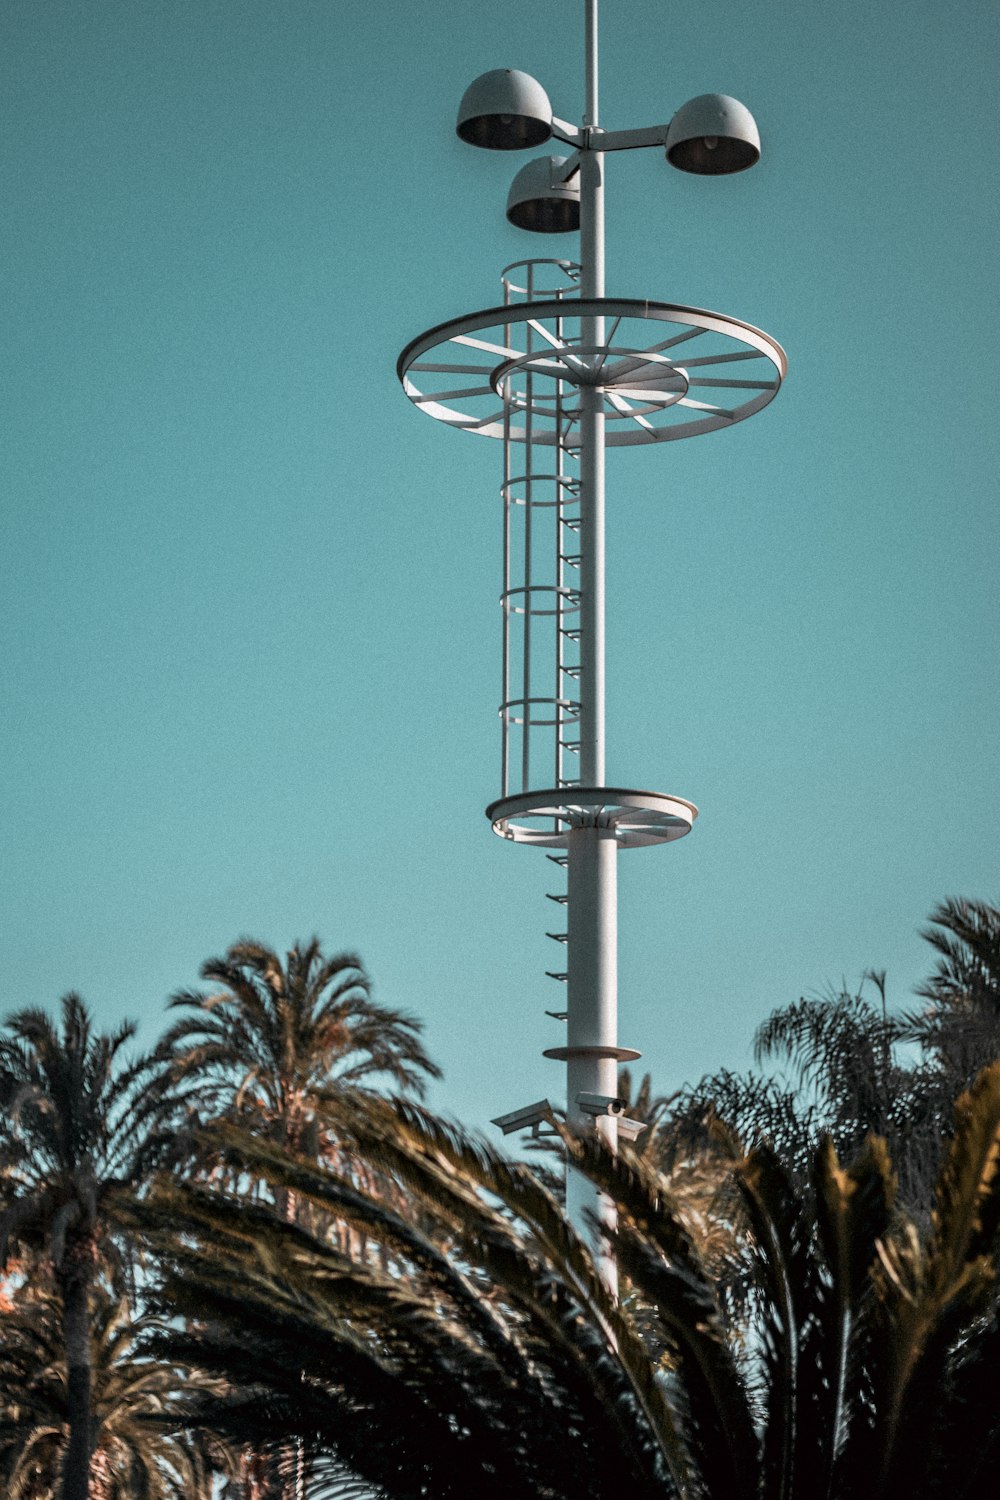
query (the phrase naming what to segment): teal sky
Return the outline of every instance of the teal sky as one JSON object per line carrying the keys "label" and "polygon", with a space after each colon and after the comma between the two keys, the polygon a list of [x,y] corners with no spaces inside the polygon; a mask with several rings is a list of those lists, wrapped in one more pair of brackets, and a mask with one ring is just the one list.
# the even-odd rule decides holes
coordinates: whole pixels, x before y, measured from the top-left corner
{"label": "teal sky", "polygon": [[[419,1014],[447,1075],[435,1102],[473,1122],[560,1088],[561,1069],[539,1053],[562,1038],[543,1010],[556,1007],[545,858],[493,839],[481,810],[498,793],[500,446],[446,430],[410,408],[394,378],[398,350],[426,326],[498,302],[500,267],[527,254],[574,254],[575,236],[544,241],[507,226],[502,204],[521,157],[469,150],[452,133],[457,102],[471,77],[494,66],[519,66],[541,78],[564,118],[582,112],[582,5],[575,0],[359,5],[296,0],[9,0],[0,13],[0,308],[0,677],[0,956],[5,1011],[79,989],[106,1025],[135,1015],[152,1041],[166,996],[244,932],[281,947],[312,933],[362,953],[381,999]],[[773,1006],[883,965],[900,1004],[929,966],[917,927],[945,894],[999,898],[997,410],[1000,9],[984,0],[803,4],[718,0],[708,8],[604,0],[601,113],[608,129],[661,122],[691,95],[717,89],[742,97],[761,123],[761,165],[731,180],[686,177],[650,151],[608,161],[608,292],[714,308],[767,329],[789,352],[788,382],[768,410],[728,433],[610,456],[608,483],[609,780],[689,797],[702,813],[688,840],[621,858],[621,1032],[664,1091],[719,1065],[744,1066],[754,1026]]]}

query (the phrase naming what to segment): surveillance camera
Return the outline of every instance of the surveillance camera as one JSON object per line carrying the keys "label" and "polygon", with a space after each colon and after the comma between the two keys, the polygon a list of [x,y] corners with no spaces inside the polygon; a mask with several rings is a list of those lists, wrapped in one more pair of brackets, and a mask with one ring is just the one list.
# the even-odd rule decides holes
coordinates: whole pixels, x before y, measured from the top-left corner
{"label": "surveillance camera", "polygon": [[537,1136],[543,1123],[554,1124],[554,1109],[548,1099],[543,1099],[493,1119],[491,1123],[499,1127],[505,1136],[516,1131],[530,1128],[533,1134]]}
{"label": "surveillance camera", "polygon": [[596,1117],[606,1116],[617,1117],[623,1115],[627,1105],[626,1101],[610,1096],[580,1092],[577,1096],[577,1102],[582,1111],[587,1114]]}

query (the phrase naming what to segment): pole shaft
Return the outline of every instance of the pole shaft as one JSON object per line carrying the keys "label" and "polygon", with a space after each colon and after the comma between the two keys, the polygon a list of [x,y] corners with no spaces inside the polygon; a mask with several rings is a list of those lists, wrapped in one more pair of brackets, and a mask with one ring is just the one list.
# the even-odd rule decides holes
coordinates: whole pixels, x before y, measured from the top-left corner
{"label": "pole shaft", "polygon": [[[617,1048],[617,847],[614,834],[594,826],[574,828],[568,838],[567,1046],[572,1050]],[[585,384],[579,387],[581,508],[580,549],[580,778],[583,786],[602,786],[605,781],[605,442],[603,393]],[[604,297],[604,156],[599,150],[598,53],[598,0],[586,0],[586,143],[581,155],[581,297]],[[578,1106],[579,1093],[617,1096],[617,1063],[614,1056],[601,1057],[587,1050],[567,1061],[567,1119],[579,1129],[591,1119]],[[567,1173],[567,1212],[577,1229],[589,1234],[592,1214],[605,1227],[614,1227],[614,1207],[572,1168]],[[606,337],[603,317],[580,319],[583,347],[599,347]],[[616,1267],[597,1245],[602,1274],[612,1291],[617,1289]],[[605,1116],[597,1126],[613,1148],[617,1142],[617,1121]]]}
{"label": "pole shaft", "polygon": [[586,96],[584,120],[584,126],[597,127],[599,120],[599,87],[598,0],[585,0],[585,42]]}
{"label": "pole shaft", "polygon": [[[580,827],[569,832],[568,867],[568,940],[569,966],[567,1043],[569,1050],[614,1048],[617,1036],[617,847],[614,833],[594,827]],[[567,1060],[567,1120],[578,1129],[593,1128],[594,1121],[578,1106],[579,1093],[617,1096],[617,1059],[586,1051]],[[592,1236],[591,1216],[607,1229],[615,1227],[615,1208],[585,1177],[570,1168],[566,1176],[567,1214],[577,1230]],[[598,1242],[596,1246],[602,1277],[612,1291],[618,1290],[615,1264]],[[617,1120],[602,1116],[596,1126],[613,1150],[617,1143]]]}
{"label": "pole shaft", "polygon": [[[568,942],[574,960],[590,982],[580,986],[567,1018],[567,1045],[569,1049],[614,1047],[617,1030],[617,1002],[616,839],[612,832],[594,827],[573,828],[569,835],[568,890]],[[579,1124],[588,1117],[578,1107],[576,1096],[581,1091],[615,1095],[617,1080],[615,1060],[571,1057],[568,1063],[568,1117]]]}
{"label": "pole shaft", "polygon": [[[582,785],[603,785],[605,774],[605,444],[603,397],[596,387],[580,387],[581,566],[581,640],[580,645],[582,696],[580,722],[580,777]],[[581,158],[581,298],[601,298],[605,295],[604,156],[593,145],[593,135]],[[592,132],[598,129],[597,28],[597,0],[586,0],[587,123]],[[604,318],[581,319],[581,335],[584,346],[597,347],[604,339]]]}

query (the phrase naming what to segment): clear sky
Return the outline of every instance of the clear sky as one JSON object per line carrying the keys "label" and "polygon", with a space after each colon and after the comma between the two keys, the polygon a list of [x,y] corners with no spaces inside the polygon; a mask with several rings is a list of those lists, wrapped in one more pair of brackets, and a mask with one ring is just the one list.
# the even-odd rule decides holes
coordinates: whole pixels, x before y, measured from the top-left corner
{"label": "clear sky", "polygon": [[[0,956],[4,1010],[80,990],[106,1025],[134,1015],[152,1041],[168,994],[244,932],[281,947],[311,934],[362,953],[381,999],[419,1014],[447,1075],[435,1102],[474,1123],[560,1088],[561,1068],[539,1056],[562,1037],[543,1009],[556,1007],[545,858],[494,839],[481,811],[498,791],[500,446],[441,428],[407,404],[393,373],[398,350],[423,327],[498,302],[500,267],[527,254],[574,254],[574,236],[543,241],[506,225],[503,199],[520,156],[470,150],[452,132],[463,87],[488,67],[519,66],[540,77],[564,118],[583,109],[580,0],[355,4],[313,0],[11,0],[0,10],[0,372],[0,675]],[[735,179],[689,178],[649,151],[608,161],[608,292],[712,307],[763,327],[788,349],[789,379],[768,410],[729,432],[609,457],[609,779],[691,798],[702,814],[689,839],[621,857],[621,1034],[665,1090],[721,1065],[744,1066],[754,1026],[776,1005],[884,965],[900,1004],[930,964],[916,929],[945,894],[998,898],[998,177],[1000,11],[992,2],[719,0],[707,8],[604,0],[601,113],[608,129],[662,122],[689,96],[716,89],[744,98],[762,127],[763,162]]]}

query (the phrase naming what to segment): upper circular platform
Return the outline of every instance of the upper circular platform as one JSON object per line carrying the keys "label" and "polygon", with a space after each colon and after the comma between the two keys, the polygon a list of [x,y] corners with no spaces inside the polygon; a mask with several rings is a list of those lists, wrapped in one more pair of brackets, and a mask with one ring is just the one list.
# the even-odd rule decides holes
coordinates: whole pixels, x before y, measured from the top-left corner
{"label": "upper circular platform", "polygon": [[412,341],[401,354],[396,368],[405,392],[417,407],[449,425],[488,437],[572,446],[572,430],[578,419],[580,390],[588,386],[602,392],[607,445],[620,446],[673,440],[729,427],[763,409],[775,396],[788,367],[785,352],[775,340],[747,323],[705,310],[638,299],[584,299],[573,297],[519,303],[475,313],[438,325]]}
{"label": "upper circular platform", "polygon": [[684,799],[662,793],[611,787],[565,787],[513,795],[497,800],[485,809],[496,833],[505,839],[550,848],[565,848],[572,829],[593,826],[613,833],[619,848],[633,848],[673,841],[689,833],[698,813],[697,807]]}

